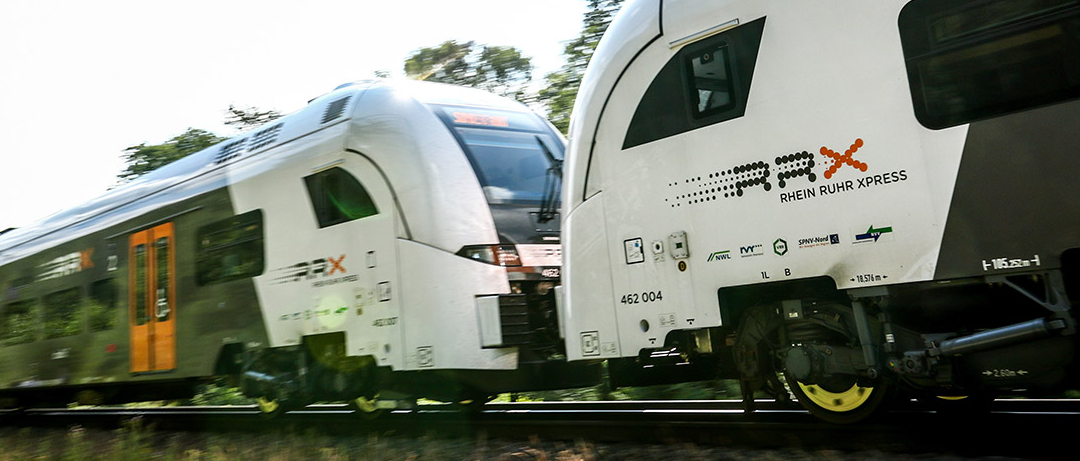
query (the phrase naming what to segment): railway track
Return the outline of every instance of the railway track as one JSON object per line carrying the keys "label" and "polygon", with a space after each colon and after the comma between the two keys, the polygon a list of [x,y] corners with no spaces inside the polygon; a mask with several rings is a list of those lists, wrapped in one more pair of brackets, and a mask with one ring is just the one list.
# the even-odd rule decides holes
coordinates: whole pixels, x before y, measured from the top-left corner
{"label": "railway track", "polygon": [[0,414],[0,423],[7,426],[42,427],[117,427],[134,418],[142,419],[142,424],[166,431],[235,432],[313,431],[325,435],[395,434],[399,436],[512,439],[535,435],[546,440],[587,440],[591,442],[651,444],[688,443],[756,449],[781,449],[857,451],[870,450],[900,454],[948,454],[961,457],[1004,456],[1037,459],[1065,458],[1080,417],[1080,400],[997,400],[984,414],[939,414],[914,401],[899,407],[873,422],[847,426],[824,424],[793,405],[759,400],[757,412],[746,414],[738,401],[563,402],[492,403],[470,412],[455,405],[424,405],[391,411],[376,419],[366,419],[344,405],[315,405],[270,419],[262,418],[255,406],[62,409],[37,409],[18,414]]}

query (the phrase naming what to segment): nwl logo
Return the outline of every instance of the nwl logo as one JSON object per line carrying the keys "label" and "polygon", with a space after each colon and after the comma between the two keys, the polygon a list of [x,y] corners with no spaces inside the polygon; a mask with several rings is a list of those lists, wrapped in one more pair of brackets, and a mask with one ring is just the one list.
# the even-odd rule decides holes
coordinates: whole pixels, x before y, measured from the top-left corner
{"label": "nwl logo", "polygon": [[713,261],[726,260],[730,260],[730,250],[723,250],[725,251],[720,251],[710,254],[708,260],[709,262]]}

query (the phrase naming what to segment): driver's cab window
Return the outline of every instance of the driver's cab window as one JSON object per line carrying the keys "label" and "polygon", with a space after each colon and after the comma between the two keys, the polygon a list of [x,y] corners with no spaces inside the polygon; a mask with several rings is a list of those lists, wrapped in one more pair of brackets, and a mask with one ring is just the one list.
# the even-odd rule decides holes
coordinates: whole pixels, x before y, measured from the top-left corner
{"label": "driver's cab window", "polygon": [[378,210],[369,194],[356,178],[343,169],[335,167],[306,177],[304,179],[315,213],[319,228],[323,228],[371,216],[378,214]]}

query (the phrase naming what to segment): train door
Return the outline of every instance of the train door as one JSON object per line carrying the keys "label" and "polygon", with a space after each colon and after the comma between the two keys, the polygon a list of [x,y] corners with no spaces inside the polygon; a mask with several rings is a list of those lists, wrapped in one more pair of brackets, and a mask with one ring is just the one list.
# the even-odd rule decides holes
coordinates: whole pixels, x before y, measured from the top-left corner
{"label": "train door", "polygon": [[174,252],[175,246],[174,227],[172,223],[166,223],[131,235],[129,239],[129,295],[130,357],[132,373],[173,370],[176,366],[175,325],[175,269]]}

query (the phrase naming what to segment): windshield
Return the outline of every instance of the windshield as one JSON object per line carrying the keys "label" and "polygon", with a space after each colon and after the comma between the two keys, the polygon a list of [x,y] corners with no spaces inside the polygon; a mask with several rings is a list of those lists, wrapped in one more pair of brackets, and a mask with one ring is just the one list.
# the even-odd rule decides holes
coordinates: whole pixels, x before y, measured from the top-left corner
{"label": "windshield", "polygon": [[554,157],[561,160],[563,156],[563,145],[544,121],[535,114],[460,107],[445,106],[440,108],[440,116],[453,131],[465,150],[477,174],[489,203],[496,204],[523,203],[536,204],[543,199],[546,178],[551,162],[540,143],[544,144]]}

